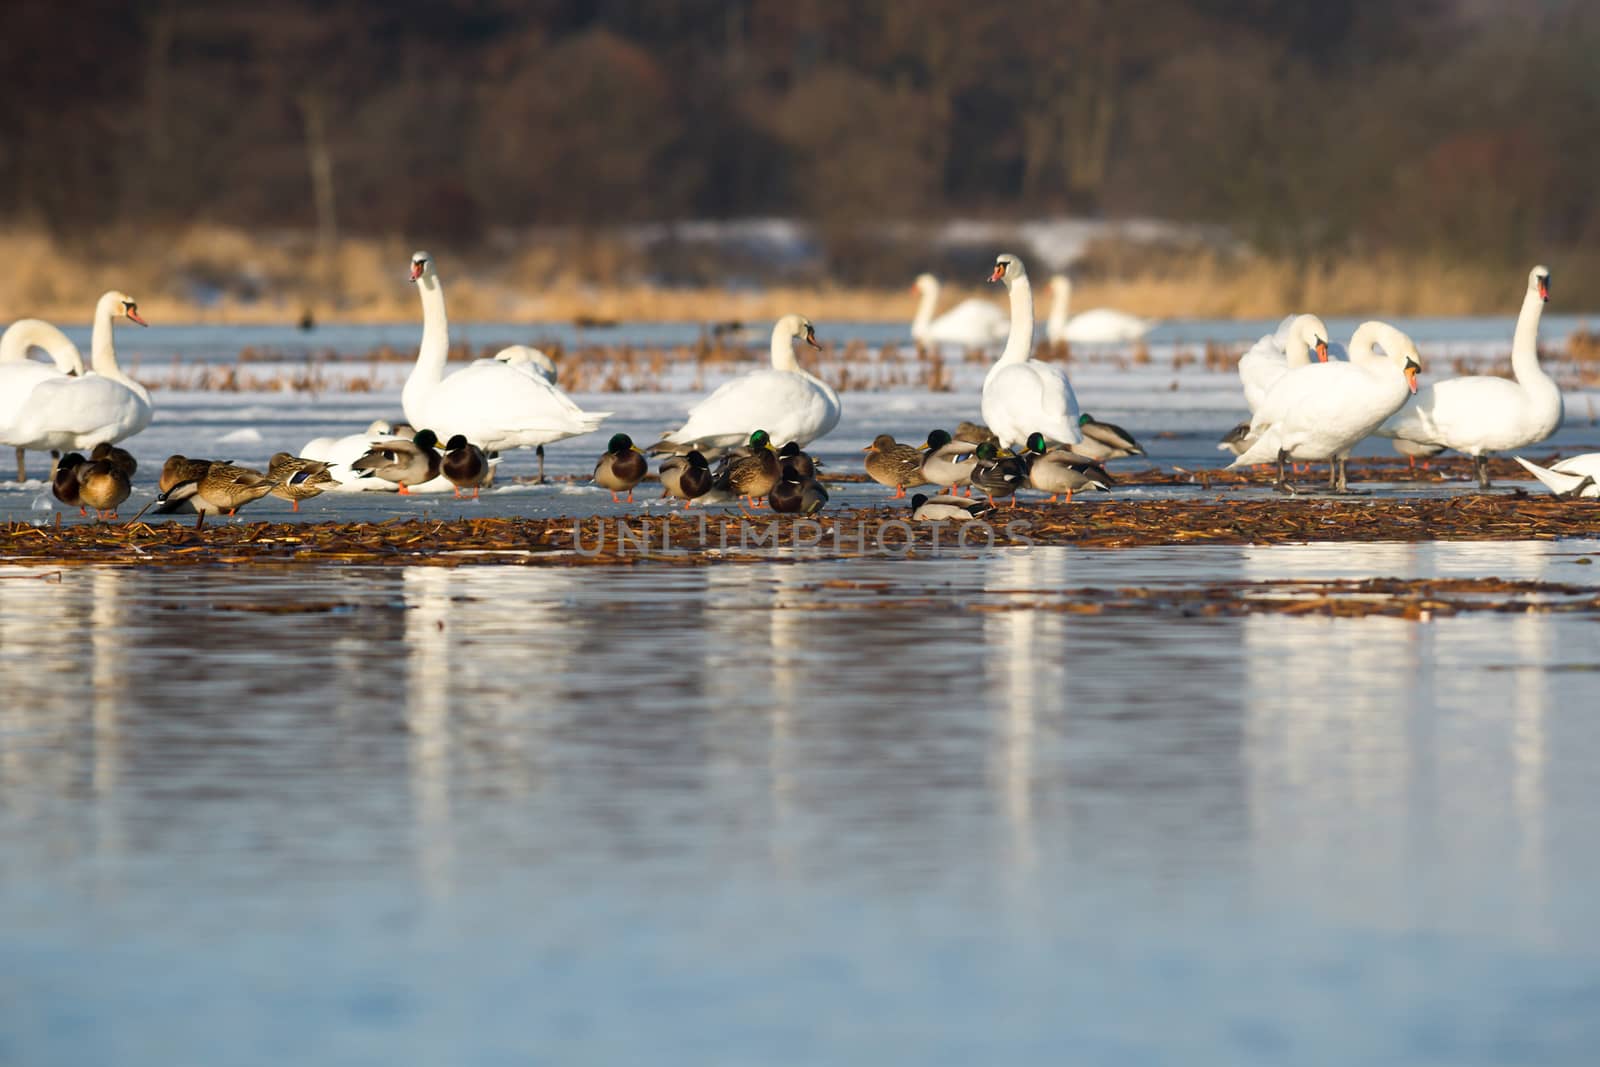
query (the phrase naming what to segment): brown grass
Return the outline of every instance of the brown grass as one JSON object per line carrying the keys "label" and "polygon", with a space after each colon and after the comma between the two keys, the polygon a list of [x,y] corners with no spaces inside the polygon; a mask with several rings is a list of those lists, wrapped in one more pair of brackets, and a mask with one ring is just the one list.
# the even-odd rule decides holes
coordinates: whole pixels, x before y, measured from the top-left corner
{"label": "brown grass", "polygon": [[[0,293],[0,321],[32,314],[68,324],[87,322],[97,295],[112,287],[128,292],[154,322],[293,322],[308,310],[320,321],[401,321],[417,317],[416,297],[404,278],[411,247],[399,239],[343,239],[325,272],[318,265],[309,233],[254,234],[222,226],[198,225],[173,233],[153,234],[122,230],[68,246],[32,230],[0,230],[0,255],[8,265],[8,284]],[[1288,309],[1311,308],[1322,314],[1455,315],[1514,312],[1521,281],[1506,271],[1430,257],[1346,258],[1321,267],[1199,249],[1174,255],[1119,253],[1113,278],[1103,268],[1075,286],[1076,307],[1111,306],[1152,317],[1278,317]],[[459,257],[437,249],[454,317],[460,320],[765,322],[796,310],[818,321],[909,321],[915,302],[908,290],[785,285],[756,291],[663,288],[636,282],[626,243],[601,236],[566,234],[526,241],[503,250]],[[998,289],[976,284],[946,286],[947,306],[973,295],[999,301]],[[1049,299],[1040,286],[1038,314],[1045,315]]]}

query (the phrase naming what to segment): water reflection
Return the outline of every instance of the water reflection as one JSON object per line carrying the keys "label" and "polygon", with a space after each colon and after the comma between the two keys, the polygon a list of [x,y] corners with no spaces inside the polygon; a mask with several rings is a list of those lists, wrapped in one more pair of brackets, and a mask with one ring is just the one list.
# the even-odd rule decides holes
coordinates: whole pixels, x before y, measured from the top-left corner
{"label": "water reflection", "polygon": [[[1217,1017],[1315,1042],[1347,1040],[1327,1018],[1387,1018],[1393,988],[1450,991],[1407,999],[1424,1027],[1455,1035],[1513,1004],[1513,1033],[1563,1034],[1555,1007],[1593,983],[1600,933],[1588,889],[1599,875],[1600,723],[1585,713],[1592,674],[1549,669],[1593,660],[1592,622],[1563,616],[1482,614],[1429,622],[1063,612],[1058,591],[1084,585],[1474,571],[1561,578],[1565,566],[1547,545],[1456,552],[1447,547],[1002,552],[970,560],[559,570],[514,567],[296,572],[70,570],[60,583],[0,578],[0,664],[12,698],[0,704],[0,951],[35,975],[58,961],[83,1026],[51,1057],[24,1041],[20,1061],[106,1062],[81,1034],[144,1034],[162,1026],[220,1042],[269,1027],[257,990],[293,986],[309,1041],[335,1042],[357,1029],[392,1060],[425,1043],[487,1060],[538,1033],[611,1040],[621,1059],[711,1033],[744,1060],[817,1029],[816,1062],[883,1060],[864,1023],[796,1030],[793,1020],[905,1017],[920,1035],[919,1061],[958,1049],[974,1017],[1021,1062],[1057,1048],[1064,1009],[1095,1049],[1152,1049],[1151,1060],[1262,1063],[1261,1047],[1215,1029]],[[1157,1033],[1102,1007],[1158,999],[1177,1020]],[[1396,1063],[1411,1046],[1398,1037],[1340,1059]],[[455,1025],[485,1005],[512,1004],[504,1028]],[[196,1020],[193,989],[241,991]],[[106,931],[147,942],[118,970]],[[439,966],[399,965],[396,930]],[[630,1004],[628,1032],[605,1027],[598,1005]]]}

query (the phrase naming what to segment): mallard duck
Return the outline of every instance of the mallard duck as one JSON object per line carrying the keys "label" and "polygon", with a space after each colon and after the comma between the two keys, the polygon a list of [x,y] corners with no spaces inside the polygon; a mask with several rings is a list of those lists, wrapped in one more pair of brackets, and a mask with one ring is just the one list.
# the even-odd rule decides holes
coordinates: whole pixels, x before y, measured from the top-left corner
{"label": "mallard duck", "polygon": [[778,452],[779,461],[784,469],[794,469],[802,479],[816,477],[816,464],[813,458],[809,454],[802,450],[798,442],[789,441]]}
{"label": "mallard duck", "polygon": [[446,450],[441,459],[441,473],[455,486],[455,494],[459,499],[462,489],[471,487],[473,498],[477,499],[482,488],[489,484],[490,465],[484,450],[470,443],[464,435],[458,434],[452,436],[446,444]]}
{"label": "mallard duck", "polygon": [[426,429],[419,432],[409,441],[398,438],[375,444],[366,454],[351,465],[363,477],[376,477],[397,484],[399,493],[409,494],[409,486],[422,484],[438,476],[440,471],[441,458],[436,449],[438,441],[435,432]]}
{"label": "mallard duck", "polygon": [[925,452],[921,466],[923,482],[937,486],[948,486],[953,490],[960,485],[970,485],[972,471],[976,464],[975,444],[953,441],[949,432],[936,429],[930,433],[923,448]]}
{"label": "mallard duck", "polygon": [[919,486],[927,482],[922,473],[923,451],[914,445],[897,443],[891,434],[880,434],[863,450],[866,454],[865,469],[874,480],[887,487],[896,488],[895,498],[904,498],[906,486]]}
{"label": "mallard duck", "polygon": [[714,485],[717,488],[724,488],[746,499],[752,507],[759,508],[763,500],[772,490],[779,480],[781,467],[766,430],[755,430],[747,443],[753,451],[752,455],[735,459],[728,463]]}
{"label": "mallard duck", "polygon": [[617,433],[610,438],[606,452],[599,459],[594,470],[593,481],[611,492],[613,502],[618,502],[620,493],[627,492],[627,502],[633,503],[633,489],[648,474],[648,462],[643,452],[637,448],[627,434]]}
{"label": "mallard duck", "polygon": [[768,501],[776,513],[811,515],[822,509],[828,501],[828,494],[816,479],[803,476],[792,466],[784,466],[778,482],[769,493]]}
{"label": "mallard duck", "polygon": [[998,437],[984,425],[968,421],[962,421],[958,425],[953,436],[954,441],[961,443],[970,443],[975,450],[976,446],[986,441],[999,445]]}
{"label": "mallard duck", "polygon": [[1011,455],[1001,455],[997,446],[992,442],[984,442],[978,446],[976,453],[977,462],[971,472],[971,484],[988,495],[990,505],[998,498],[1011,497],[1017,489],[1027,483],[1027,468],[1023,461]]}
{"label": "mallard duck", "polygon": [[271,457],[266,475],[279,483],[271,491],[271,495],[290,501],[293,510],[297,512],[300,501],[314,497],[339,484],[329,472],[329,463],[325,461],[311,460],[296,457],[286,452],[278,452]]}
{"label": "mallard duck", "polygon": [[1050,449],[1043,433],[1035,432],[1027,437],[1025,457],[1028,473],[1028,483],[1031,488],[1051,494],[1052,503],[1062,493],[1070,503],[1074,491],[1093,489],[1108,491],[1114,481],[1099,463],[1078,453],[1061,449]]}
{"label": "mallard duck", "polygon": [[117,518],[116,509],[129,497],[131,490],[129,475],[113,459],[91,459],[77,468],[80,499],[82,503],[94,508],[101,520]]}
{"label": "mallard duck", "polygon": [[690,506],[693,500],[710,492],[713,480],[706,457],[698,451],[691,451],[685,456],[672,456],[661,462],[658,473],[663,487],[662,497],[670,496],[684,500],[686,507]]}
{"label": "mallard duck", "polygon": [[198,514],[196,529],[202,526],[207,512],[216,511],[228,515],[236,514],[241,507],[266,495],[278,484],[276,480],[254,470],[229,463],[211,462],[199,478],[182,482],[156,497],[157,513],[173,513],[186,506]]}
{"label": "mallard duck", "polygon": [[685,457],[692,452],[699,452],[709,462],[718,460],[731,453],[745,451],[747,446],[739,445],[732,448],[704,441],[673,442],[663,438],[650,446],[647,451],[648,455],[654,456]]}
{"label": "mallard duck", "polygon": [[80,515],[88,515],[80,494],[80,477],[82,466],[86,461],[84,456],[77,452],[70,452],[63,456],[52,453],[55,458],[51,475],[53,495],[65,505],[80,507]]}
{"label": "mallard duck", "polygon": [[996,509],[992,503],[984,500],[971,500],[949,495],[938,495],[931,498],[922,494],[915,494],[911,500],[912,519],[918,521],[949,521],[966,522],[992,513]]}
{"label": "mallard duck", "polygon": [[1090,413],[1082,413],[1079,418],[1079,428],[1084,439],[1072,449],[1077,453],[1092,459],[1103,460],[1121,458],[1134,455],[1146,455],[1145,451],[1130,433],[1115,425],[1098,421]]}
{"label": "mallard duck", "polygon": [[89,457],[91,461],[108,461],[118,468],[130,481],[136,473],[138,466],[137,460],[126,450],[108,442],[103,442],[94,446]]}
{"label": "mallard duck", "polygon": [[171,455],[164,463],[158,482],[158,491],[165,493],[180,483],[199,480],[214,461],[203,459],[191,459],[180,454]]}

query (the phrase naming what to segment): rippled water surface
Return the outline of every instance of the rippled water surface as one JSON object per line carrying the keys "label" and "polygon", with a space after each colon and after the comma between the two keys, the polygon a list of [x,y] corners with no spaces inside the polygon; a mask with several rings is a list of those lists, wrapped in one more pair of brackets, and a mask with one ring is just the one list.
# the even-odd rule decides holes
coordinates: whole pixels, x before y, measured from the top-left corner
{"label": "rippled water surface", "polygon": [[1438,1064],[1592,1063],[1600,1043],[1600,732],[1597,623],[1574,615],[1480,614],[1437,620],[1081,615],[1036,609],[1036,590],[1248,579],[1458,575],[1587,582],[1593,543],[1030,550],[934,560],[595,569],[257,569],[0,571],[0,1063],[795,1063]]}

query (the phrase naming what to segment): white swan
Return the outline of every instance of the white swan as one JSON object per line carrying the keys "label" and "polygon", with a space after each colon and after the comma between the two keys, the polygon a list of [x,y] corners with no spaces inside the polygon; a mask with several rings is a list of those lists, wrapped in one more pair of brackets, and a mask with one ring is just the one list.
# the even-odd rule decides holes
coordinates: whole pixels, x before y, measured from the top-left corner
{"label": "white swan", "polygon": [[[1344,463],[1350,449],[1402,406],[1414,391],[1422,360],[1409,336],[1388,324],[1374,321],[1362,324],[1354,334],[1349,348],[1350,362],[1315,363],[1283,374],[1268,392],[1249,427],[1255,442],[1230,465],[1236,467],[1272,461],[1278,462],[1280,487],[1287,487],[1283,470],[1285,459],[1333,460],[1334,489],[1345,491]],[[1375,353],[1374,343],[1382,345],[1385,355]]]}
{"label": "white swan", "polygon": [[843,408],[836,390],[801,368],[795,357],[794,340],[798,338],[817,349],[813,325],[803,316],[791,314],[777,320],[770,341],[771,368],[738,377],[725,383],[691,409],[682,427],[663,436],[660,443],[726,447],[745,443],[755,430],[765,430],[772,441],[783,445],[793,440],[803,448],[834,429]]}
{"label": "white swan", "polygon": [[983,386],[981,410],[984,422],[1006,448],[1023,446],[1031,432],[1042,432],[1050,445],[1075,445],[1081,441],[1078,404],[1066,372],[1058,366],[1031,359],[1034,326],[1033,303],[1030,283],[1023,263],[1017,256],[1008,253],[998,256],[990,281],[1003,281],[1009,292],[1011,320],[1009,335],[1004,350],[987,375]]}
{"label": "white swan", "polygon": [[1530,462],[1519,456],[1512,457],[1559,498],[1600,498],[1600,453],[1587,453],[1562,460],[1546,468]]}
{"label": "white swan", "polygon": [[77,377],[51,373],[31,389],[14,417],[0,425],[0,443],[36,450],[85,451],[102,442],[115,442],[135,435],[149,425],[152,411],[148,391],[121,371],[114,352],[112,319],[121,315],[140,325],[147,325],[137,312],[136,302],[119,291],[106,292],[97,303],[92,334],[90,373]]}
{"label": "white swan", "polygon": [[460,433],[487,451],[536,446],[594,431],[612,412],[586,412],[542,376],[497,359],[478,360],[445,378],[443,371],[448,354],[448,326],[442,288],[431,255],[418,251],[411,259],[411,280],[417,284],[423,310],[424,328],[417,363],[402,389],[402,406],[408,421],[419,429],[432,429],[441,441]]}
{"label": "white swan", "polygon": [[1052,307],[1046,323],[1046,339],[1052,342],[1087,343],[1125,343],[1141,339],[1156,325],[1155,321],[1112,309],[1098,308],[1082,312],[1069,318],[1072,282],[1064,275],[1057,274],[1051,278]]}
{"label": "white swan", "polygon": [[971,348],[1001,343],[1009,336],[1010,319],[1000,308],[985,300],[969,298],[941,316],[934,318],[940,291],[940,283],[933,275],[925,273],[918,276],[913,285],[913,291],[920,294],[919,304],[911,325],[911,335],[918,343],[958,345]]}
{"label": "white swan", "polygon": [[[80,376],[85,372],[80,350],[61,330],[43,319],[18,319],[0,335],[0,425],[9,425],[18,417],[32,389],[42,381],[59,376]],[[16,450],[18,482],[26,481],[25,449],[19,446]],[[29,352],[35,348],[43,350],[53,362],[49,364],[29,359]]]}
{"label": "white swan", "polygon": [[1314,351],[1318,362],[1327,362],[1329,344],[1328,331],[1324,323],[1316,315],[1305,314],[1287,317],[1274,334],[1264,335],[1239,358],[1238,369],[1246,403],[1252,413],[1258,410],[1268,391],[1288,371],[1309,365]]}
{"label": "white swan", "polygon": [[1543,265],[1532,268],[1512,341],[1512,360],[1515,382],[1494,376],[1466,376],[1433,383],[1419,392],[1414,401],[1384,423],[1375,433],[1388,438],[1401,438],[1420,445],[1437,445],[1470,455],[1481,487],[1489,488],[1487,453],[1519,449],[1546,439],[1562,425],[1563,407],[1559,386],[1540,366],[1538,355],[1538,330],[1544,304],[1548,300],[1550,273]]}

